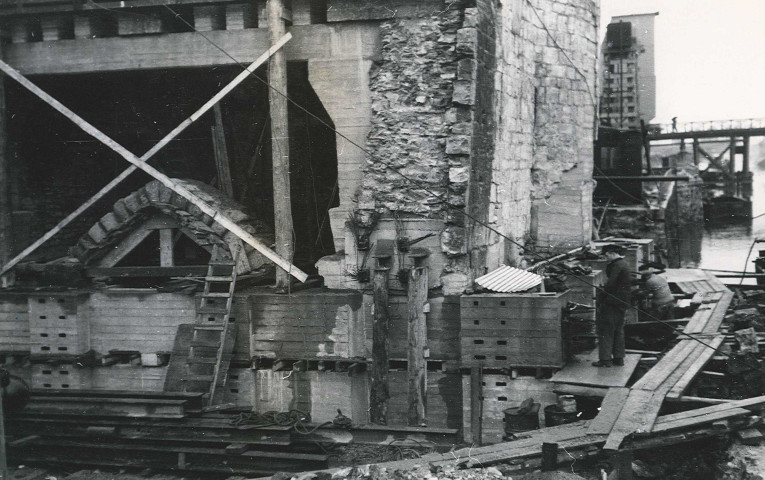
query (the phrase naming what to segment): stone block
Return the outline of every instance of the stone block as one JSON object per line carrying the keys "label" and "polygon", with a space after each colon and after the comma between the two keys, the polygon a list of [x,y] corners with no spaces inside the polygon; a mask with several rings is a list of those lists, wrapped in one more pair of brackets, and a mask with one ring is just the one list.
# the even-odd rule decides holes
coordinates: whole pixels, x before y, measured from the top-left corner
{"label": "stone block", "polygon": [[461,295],[469,285],[469,281],[468,276],[462,273],[451,273],[441,276],[442,291],[445,296],[454,295]]}
{"label": "stone block", "polygon": [[479,20],[478,16],[478,12],[477,8],[465,8],[464,13],[463,27],[468,28],[472,27],[473,28],[478,27]]}
{"label": "stone block", "polygon": [[442,252],[449,256],[458,256],[467,254],[466,239],[466,231],[464,227],[450,225],[441,234],[441,244]]}
{"label": "stone block", "polygon": [[475,83],[471,81],[456,81],[454,87],[453,97],[452,99],[455,104],[471,106],[475,104]]}
{"label": "stone block", "polygon": [[469,155],[471,151],[472,141],[472,137],[467,135],[454,135],[447,140],[446,147],[446,153],[450,155]]}
{"label": "stone block", "polygon": [[471,58],[465,58],[458,61],[457,75],[457,79],[460,80],[474,82],[476,81],[477,67],[477,63],[475,59]]}
{"label": "stone block", "polygon": [[449,181],[452,183],[467,183],[469,180],[470,171],[469,167],[458,167],[456,168],[450,168],[449,173]]}
{"label": "stone block", "polygon": [[472,56],[476,53],[478,44],[478,30],[475,28],[463,28],[457,31],[457,42],[456,49],[458,54],[468,56]]}

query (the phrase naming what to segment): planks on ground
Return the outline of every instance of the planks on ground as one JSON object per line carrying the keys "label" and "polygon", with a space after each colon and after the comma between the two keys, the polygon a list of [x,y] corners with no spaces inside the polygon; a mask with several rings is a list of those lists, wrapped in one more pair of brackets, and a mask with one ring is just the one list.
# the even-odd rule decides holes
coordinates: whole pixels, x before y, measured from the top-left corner
{"label": "planks on ground", "polygon": [[636,354],[629,354],[625,356],[624,366],[616,366],[609,368],[597,368],[592,366],[592,362],[597,361],[598,357],[597,348],[589,353],[577,355],[562,369],[553,375],[550,381],[558,383],[564,383],[600,387],[624,387],[627,383],[638,364],[642,355]]}
{"label": "planks on ground", "polygon": [[590,423],[587,434],[609,434],[611,431],[631,391],[627,388],[620,387],[618,388],[610,388],[601,405],[599,413]]}
{"label": "planks on ground", "polygon": [[692,364],[685,371],[681,377],[671,388],[667,396],[670,398],[679,398],[688,387],[693,380],[714,355],[717,349],[723,342],[725,336],[721,335],[704,342],[708,345],[699,345],[695,348],[699,353]]}
{"label": "planks on ground", "polygon": [[636,433],[646,433],[652,430],[662,404],[663,397],[662,393],[649,390],[641,390],[631,390],[617,419],[609,435],[603,448],[609,450],[618,450],[626,437]]}

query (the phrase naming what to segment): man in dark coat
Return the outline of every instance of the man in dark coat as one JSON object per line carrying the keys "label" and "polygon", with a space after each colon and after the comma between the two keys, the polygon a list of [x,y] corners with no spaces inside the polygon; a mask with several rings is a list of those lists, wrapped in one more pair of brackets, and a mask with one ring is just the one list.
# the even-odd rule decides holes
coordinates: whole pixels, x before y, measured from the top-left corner
{"label": "man in dark coat", "polygon": [[622,366],[624,364],[625,350],[624,330],[625,312],[630,306],[630,293],[632,282],[632,273],[623,256],[623,248],[617,245],[605,245],[602,250],[609,262],[606,267],[607,281],[599,297],[600,301],[596,323],[599,342],[599,361],[593,362],[593,366],[600,367]]}

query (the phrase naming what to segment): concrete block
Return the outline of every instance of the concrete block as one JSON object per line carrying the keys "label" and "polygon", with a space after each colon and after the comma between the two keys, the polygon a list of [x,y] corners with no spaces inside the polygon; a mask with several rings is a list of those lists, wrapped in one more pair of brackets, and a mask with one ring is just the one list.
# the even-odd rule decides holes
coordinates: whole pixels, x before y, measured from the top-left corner
{"label": "concrete block", "polygon": [[253,2],[249,2],[245,4],[232,4],[226,5],[226,9],[225,13],[226,17],[225,21],[227,30],[239,30],[253,28],[258,28],[258,12]]}
{"label": "concrete block", "polygon": [[209,5],[205,6],[196,6],[193,8],[194,20],[194,26],[197,31],[203,31],[222,30],[226,29],[226,11],[224,6],[216,5]]}

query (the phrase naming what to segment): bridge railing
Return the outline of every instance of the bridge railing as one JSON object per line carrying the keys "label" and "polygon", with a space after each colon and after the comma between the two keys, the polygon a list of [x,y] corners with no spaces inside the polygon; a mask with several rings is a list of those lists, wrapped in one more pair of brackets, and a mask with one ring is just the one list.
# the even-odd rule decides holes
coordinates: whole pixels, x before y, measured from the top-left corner
{"label": "bridge railing", "polygon": [[652,124],[648,127],[654,133],[683,133],[725,130],[748,129],[765,128],[765,118],[750,118],[748,119],[738,119],[722,120],[700,121],[677,123],[676,124],[670,123]]}

